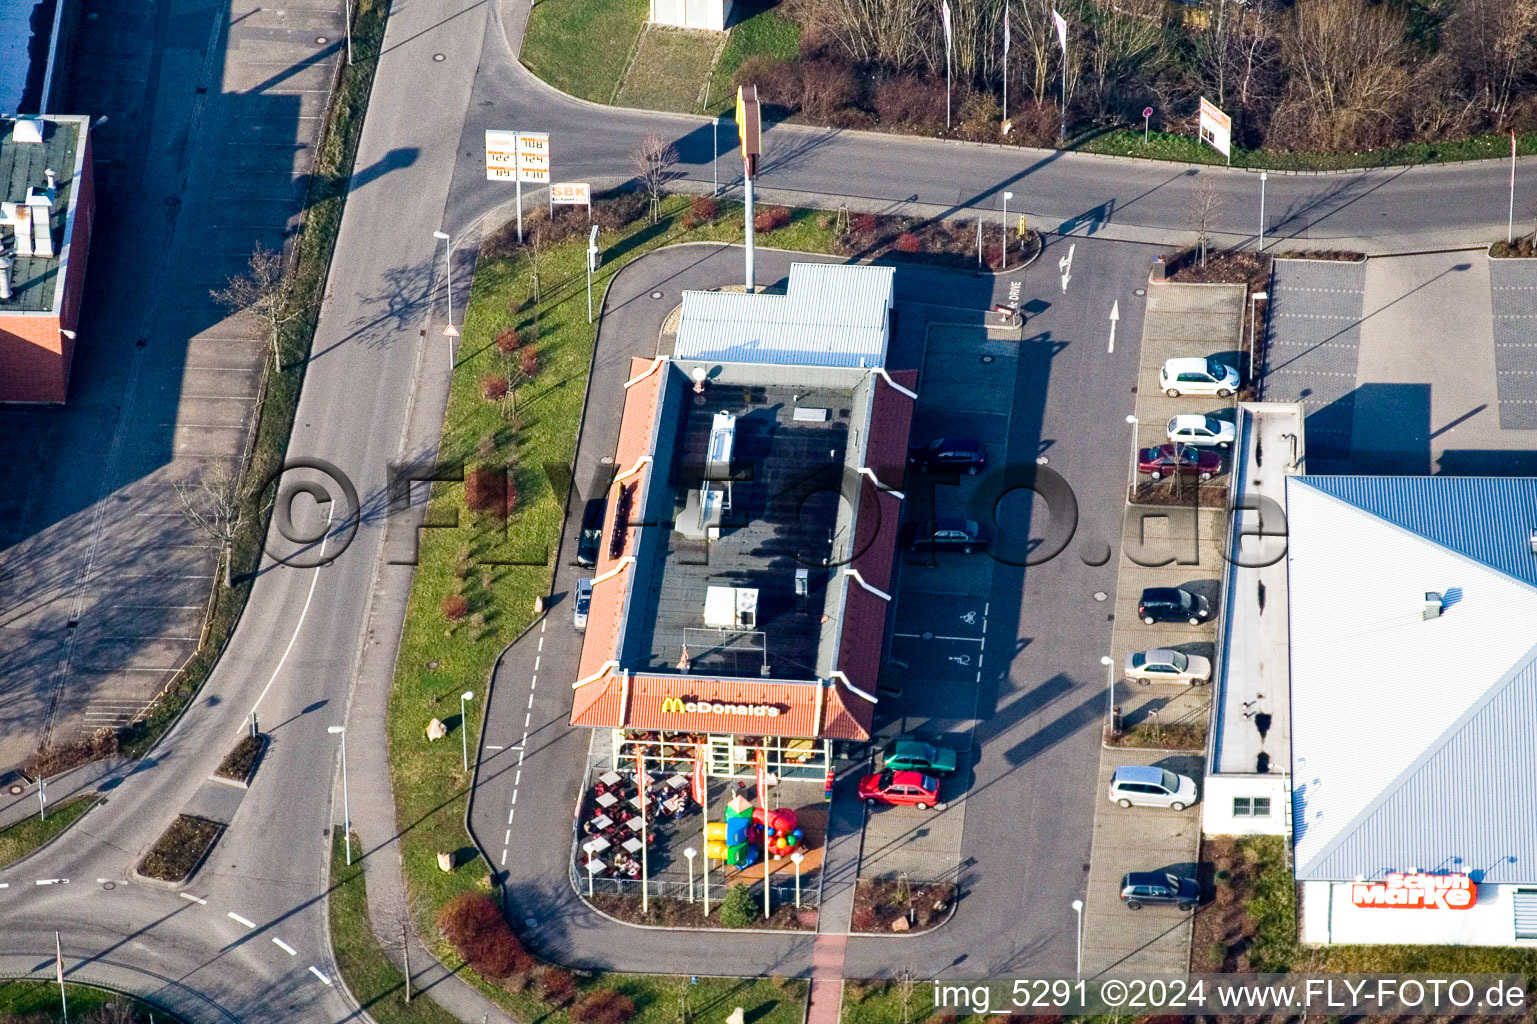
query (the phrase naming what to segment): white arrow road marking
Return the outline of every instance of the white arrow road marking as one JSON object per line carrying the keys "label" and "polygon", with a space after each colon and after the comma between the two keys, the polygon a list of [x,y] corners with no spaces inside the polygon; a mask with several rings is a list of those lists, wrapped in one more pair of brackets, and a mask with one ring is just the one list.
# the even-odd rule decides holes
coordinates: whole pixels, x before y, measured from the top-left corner
{"label": "white arrow road marking", "polygon": [[1112,354],[1115,350],[1115,337],[1117,324],[1120,318],[1118,303],[1116,299],[1109,317],[1110,321],[1110,328],[1109,343],[1107,352]]}
{"label": "white arrow road marking", "polygon": [[253,922],[232,911],[226,914],[229,918],[245,926],[250,929],[254,929],[256,926]]}
{"label": "white arrow road marking", "polygon": [[308,970],[324,984],[329,987],[333,984],[330,979],[316,967],[311,965]]}
{"label": "white arrow road marking", "polygon": [[281,949],[291,956],[296,956],[296,950],[281,939],[274,936],[271,941]]}
{"label": "white arrow road marking", "polygon": [[186,892],[180,892],[179,895],[183,898],[201,905],[207,905],[208,901],[207,900],[196,896]]}
{"label": "white arrow road marking", "polygon": [[1061,284],[1063,294],[1067,291],[1068,285],[1071,278],[1071,270],[1073,258],[1075,253],[1076,243],[1070,243],[1069,252],[1059,260],[1059,269],[1061,273]]}

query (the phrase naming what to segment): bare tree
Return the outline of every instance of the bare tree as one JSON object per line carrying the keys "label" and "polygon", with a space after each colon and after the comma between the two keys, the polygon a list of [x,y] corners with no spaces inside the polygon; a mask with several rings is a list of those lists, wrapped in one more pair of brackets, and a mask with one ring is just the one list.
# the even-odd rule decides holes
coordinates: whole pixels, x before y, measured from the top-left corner
{"label": "bare tree", "polygon": [[912,1018],[911,1010],[917,977],[911,968],[904,967],[897,974],[896,980],[902,1007],[900,1024],[911,1024]]}
{"label": "bare tree", "polygon": [[1537,5],[1530,0],[1459,0],[1440,35],[1443,49],[1463,74],[1474,99],[1480,101],[1490,119],[1497,122],[1503,119],[1522,82],[1537,66]]}
{"label": "bare tree", "polygon": [[666,185],[673,175],[672,169],[679,159],[676,148],[662,136],[654,132],[645,134],[640,144],[631,154],[631,161],[636,177],[650,198],[650,217],[653,224],[657,222],[660,205]]}
{"label": "bare tree", "polygon": [[182,506],[182,512],[189,523],[219,544],[221,561],[224,567],[224,587],[232,586],[232,541],[239,528],[247,507],[246,497],[237,472],[225,460],[211,463],[195,484],[175,483],[175,489]]}
{"label": "bare tree", "polygon": [[1300,0],[1290,12],[1282,38],[1282,53],[1288,73],[1287,95],[1276,113],[1276,127],[1284,145],[1347,150],[1384,143],[1395,136],[1394,127],[1411,95],[1410,53],[1404,17],[1396,8],[1363,0]]}
{"label": "bare tree", "polygon": [[910,70],[925,62],[933,70],[935,57],[939,61],[938,70],[943,71],[942,41],[937,41],[938,29],[935,5],[927,0],[807,0],[805,7],[808,22],[832,36],[859,63],[879,62],[895,71]]}
{"label": "bare tree", "polygon": [[284,326],[304,313],[305,304],[295,301],[282,249],[268,249],[258,241],[253,250],[246,272],[230,277],[225,288],[210,291],[212,298],[231,312],[252,311],[260,319],[265,341],[271,350],[276,370],[282,372],[281,341]]}
{"label": "bare tree", "polygon": [[1220,214],[1221,206],[1221,196],[1214,184],[1210,181],[1200,180],[1193,195],[1191,210],[1191,224],[1198,237],[1200,265],[1206,267],[1210,231]]}
{"label": "bare tree", "polygon": [[1085,12],[1092,17],[1091,34],[1086,50],[1087,62],[1093,78],[1094,97],[1100,116],[1108,114],[1118,93],[1127,87],[1155,77],[1156,68],[1164,61],[1163,0],[1115,0],[1088,4]]}

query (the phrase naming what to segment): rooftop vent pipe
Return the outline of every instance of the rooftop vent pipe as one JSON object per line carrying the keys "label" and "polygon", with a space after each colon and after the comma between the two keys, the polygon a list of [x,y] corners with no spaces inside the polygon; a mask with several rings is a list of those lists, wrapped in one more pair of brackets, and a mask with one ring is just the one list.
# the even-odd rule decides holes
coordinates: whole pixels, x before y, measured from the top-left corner
{"label": "rooftop vent pipe", "polygon": [[0,256],[0,301],[9,301],[12,297],[12,290],[10,276],[10,268],[13,261],[8,257]]}

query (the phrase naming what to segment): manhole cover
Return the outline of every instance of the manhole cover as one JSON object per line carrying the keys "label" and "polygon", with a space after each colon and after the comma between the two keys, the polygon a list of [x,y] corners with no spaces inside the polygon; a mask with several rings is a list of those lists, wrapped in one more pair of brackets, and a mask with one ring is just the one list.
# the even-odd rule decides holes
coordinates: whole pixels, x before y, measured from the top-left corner
{"label": "manhole cover", "polygon": [[318,36],[315,40],[317,44],[322,45],[328,43],[329,39],[325,36]]}
{"label": "manhole cover", "polygon": [[9,793],[12,795],[18,795],[24,792],[24,786],[17,784],[13,784],[9,789]]}
{"label": "manhole cover", "polygon": [[1102,591],[1096,591],[1093,596],[1096,601],[1101,602],[1107,600],[1107,593]]}
{"label": "manhole cover", "polygon": [[110,881],[102,883],[102,888],[105,890],[110,891],[115,889],[115,883]]}
{"label": "manhole cover", "polygon": [[930,640],[934,639],[935,635],[934,633],[929,631],[922,632],[922,638],[926,640]]}
{"label": "manhole cover", "polygon": [[989,354],[980,356],[980,361],[985,364],[990,364],[994,362],[996,357]]}
{"label": "manhole cover", "polygon": [[435,62],[442,62],[446,60],[446,54],[440,52],[438,53],[434,53],[432,59]]}
{"label": "manhole cover", "polygon": [[1146,289],[1142,288],[1139,288],[1135,290],[1134,294],[1139,297],[1146,295]]}
{"label": "manhole cover", "polygon": [[663,297],[663,293],[660,291],[654,291],[650,293],[650,298],[654,300],[659,300]]}

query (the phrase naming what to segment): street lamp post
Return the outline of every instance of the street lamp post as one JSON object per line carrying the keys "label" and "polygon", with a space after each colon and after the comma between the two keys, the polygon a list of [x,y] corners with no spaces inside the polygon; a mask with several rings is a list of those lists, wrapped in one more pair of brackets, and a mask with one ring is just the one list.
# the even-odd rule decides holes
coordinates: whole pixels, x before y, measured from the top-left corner
{"label": "street lamp post", "polygon": [[1138,418],[1133,414],[1129,414],[1125,417],[1127,423],[1132,426],[1132,436],[1129,460],[1127,492],[1127,501],[1130,502],[1135,485],[1135,476],[1138,444],[1136,428],[1139,422]]}
{"label": "street lamp post", "polygon": [[449,234],[440,230],[433,233],[435,238],[444,241],[445,247],[445,260],[447,279],[447,291],[448,323],[442,333],[449,339],[448,348],[450,359],[450,375],[454,367],[453,338],[458,336],[459,332],[453,322],[451,245]]}
{"label": "street lamp post", "polygon": [[328,733],[341,736],[341,758],[343,781],[344,809],[344,840],[346,844],[346,865],[351,866],[350,831],[350,805],[348,787],[346,760],[345,726],[329,726]]}
{"label": "street lamp post", "polygon": [[[719,115],[712,112],[712,197],[718,195],[719,188],[718,183],[718,137]],[[710,98],[713,79],[713,66],[707,75],[707,82],[704,105],[706,112],[710,111]]]}
{"label": "street lamp post", "polygon": [[801,905],[801,864],[804,858],[804,853],[799,850],[795,850],[790,856],[795,868],[795,905],[798,910]]}
{"label": "street lamp post", "polygon": [[1265,220],[1265,192],[1267,177],[1267,171],[1261,170],[1259,178],[1261,186],[1260,193],[1259,225],[1258,240],[1258,249],[1262,252],[1264,248]]}
{"label": "street lamp post", "polygon": [[460,695],[461,708],[460,725],[461,731],[463,768],[466,773],[468,769],[467,748],[467,737],[468,727],[465,703],[474,698],[473,691],[466,691]]}
{"label": "street lamp post", "polygon": [[1083,901],[1079,899],[1074,899],[1071,904],[1077,918],[1076,925],[1076,973],[1079,978],[1082,974],[1082,919]]}
{"label": "street lamp post", "polygon": [[1114,660],[1110,655],[1104,655],[1100,660],[1107,670],[1107,708],[1106,731],[1107,739],[1113,737],[1114,693]]}
{"label": "street lamp post", "polygon": [[1257,302],[1261,300],[1268,300],[1268,292],[1256,292],[1251,294],[1251,320],[1249,366],[1249,382],[1252,387],[1258,388],[1258,382],[1256,376],[1256,355],[1260,339],[1257,334]]}
{"label": "street lamp post", "polygon": [[46,779],[40,776],[38,792],[39,799],[40,821],[45,823],[46,819],[46,797],[45,793],[46,785]]}
{"label": "street lamp post", "polygon": [[352,5],[351,0],[346,0],[345,7],[346,36],[347,58],[347,62],[349,66],[353,66],[353,59],[352,36],[351,30],[352,26]]}
{"label": "street lamp post", "polygon": [[594,858],[589,858],[585,866],[588,873],[588,893],[590,899],[594,894],[594,877],[603,867],[602,862]]}
{"label": "street lamp post", "polygon": [[1001,269],[1007,270],[1007,203],[1013,196],[1012,191],[1003,191],[1002,196],[1002,246]]}
{"label": "street lamp post", "polygon": [[694,878],[694,860],[697,855],[697,851],[694,847],[690,846],[683,851],[688,863],[689,889],[689,902],[693,903],[695,899]]}

